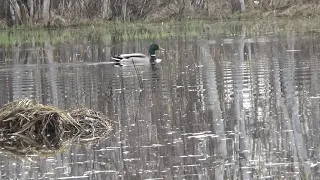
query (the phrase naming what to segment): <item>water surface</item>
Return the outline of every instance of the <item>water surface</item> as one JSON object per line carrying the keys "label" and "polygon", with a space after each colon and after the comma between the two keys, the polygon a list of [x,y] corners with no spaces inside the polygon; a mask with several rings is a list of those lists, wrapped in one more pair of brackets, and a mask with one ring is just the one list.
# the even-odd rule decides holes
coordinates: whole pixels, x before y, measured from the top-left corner
{"label": "water surface", "polygon": [[[320,139],[318,126],[320,113],[319,104],[320,95],[319,76],[320,37],[314,34],[298,34],[293,31],[279,34],[273,32],[257,35],[251,35],[246,26],[241,23],[232,27],[233,34],[224,35],[211,33],[215,27],[209,24],[193,35],[177,31],[172,34],[147,38],[136,38],[126,39],[114,32],[107,36],[93,38],[89,35],[67,42],[53,42],[49,39],[42,42],[20,42],[9,45],[0,45],[0,107],[10,101],[27,97],[65,109],[74,109],[78,107],[86,107],[103,112],[118,123],[112,135],[103,139],[99,143],[69,144],[63,151],[48,157],[32,155],[25,159],[6,152],[0,152],[1,179],[159,179],[316,179],[320,177],[319,171]],[[147,53],[148,46],[155,42],[166,49],[166,53],[157,53],[162,63],[155,66],[115,67],[110,58],[113,54],[137,52]]]}

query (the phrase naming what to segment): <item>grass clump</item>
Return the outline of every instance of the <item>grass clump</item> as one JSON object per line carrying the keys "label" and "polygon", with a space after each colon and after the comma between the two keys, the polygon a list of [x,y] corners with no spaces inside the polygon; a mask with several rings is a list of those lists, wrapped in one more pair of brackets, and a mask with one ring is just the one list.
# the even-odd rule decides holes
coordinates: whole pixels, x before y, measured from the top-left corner
{"label": "grass clump", "polygon": [[94,135],[99,135],[98,139],[101,134],[105,134],[107,132],[111,130],[112,125],[111,121],[100,112],[94,111],[90,109],[84,108],[80,109],[73,110],[70,114],[73,119],[74,119],[81,129],[80,131],[79,131],[83,141],[89,140],[98,138]]}
{"label": "grass clump", "polygon": [[56,150],[61,148],[63,143],[78,136],[80,139],[85,141],[98,139],[110,133],[113,127],[111,121],[101,113],[88,109],[81,109],[75,110],[70,113],[67,112],[54,107],[40,104],[28,99],[23,99],[11,102],[5,105],[0,111],[1,138],[0,145],[2,145],[3,149],[14,153],[25,154],[33,153],[39,151],[44,152],[50,150]]}

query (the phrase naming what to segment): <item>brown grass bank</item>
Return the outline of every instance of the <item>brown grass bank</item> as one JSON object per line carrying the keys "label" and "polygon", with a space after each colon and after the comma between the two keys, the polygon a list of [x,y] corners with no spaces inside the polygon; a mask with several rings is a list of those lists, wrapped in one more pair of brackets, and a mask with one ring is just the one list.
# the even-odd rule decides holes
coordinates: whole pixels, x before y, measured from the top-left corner
{"label": "brown grass bank", "polygon": [[126,22],[137,21],[158,22],[171,20],[194,19],[251,19],[277,17],[307,17],[320,15],[320,2],[317,0],[228,0],[224,1],[218,0],[132,0],[98,0],[94,1],[88,0],[81,0],[77,1],[69,0],[14,0],[8,1],[0,0],[0,26],[5,27],[18,25],[37,26],[66,26],[90,23],[99,21],[115,21]]}

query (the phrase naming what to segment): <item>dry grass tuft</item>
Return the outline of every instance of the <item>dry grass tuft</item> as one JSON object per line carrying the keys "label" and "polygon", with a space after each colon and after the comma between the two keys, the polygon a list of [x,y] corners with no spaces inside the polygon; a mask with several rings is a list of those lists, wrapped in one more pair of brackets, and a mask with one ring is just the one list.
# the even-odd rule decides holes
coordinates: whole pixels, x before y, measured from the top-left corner
{"label": "dry grass tuft", "polygon": [[84,138],[89,138],[93,139],[100,138],[96,136],[98,136],[105,135],[111,132],[112,128],[112,122],[100,112],[97,112],[90,109],[85,108],[81,109],[73,110],[70,115],[71,115],[78,124],[81,129],[80,134],[83,140],[89,140],[87,139],[83,139]]}
{"label": "dry grass tuft", "polygon": [[320,5],[316,4],[305,4],[301,5],[294,5],[286,9],[282,12],[281,11],[280,16],[291,17],[302,17],[319,16],[320,14]]}
{"label": "dry grass tuft", "polygon": [[23,154],[38,151],[56,150],[60,148],[65,140],[66,141],[77,136],[86,141],[98,139],[107,135],[111,132],[113,125],[111,121],[101,113],[88,109],[81,109],[75,110],[70,113],[51,106],[42,105],[28,99],[24,99],[11,102],[5,105],[0,111],[1,138],[0,143],[5,150],[12,152]]}

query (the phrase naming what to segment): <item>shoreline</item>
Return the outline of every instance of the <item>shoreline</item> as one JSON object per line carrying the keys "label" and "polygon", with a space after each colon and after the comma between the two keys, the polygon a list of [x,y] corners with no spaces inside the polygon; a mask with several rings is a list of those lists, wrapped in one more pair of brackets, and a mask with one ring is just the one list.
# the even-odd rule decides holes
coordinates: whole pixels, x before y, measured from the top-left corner
{"label": "shoreline", "polygon": [[0,30],[0,45],[7,46],[18,42],[29,43],[37,42],[42,43],[48,41],[54,43],[65,42],[69,42],[86,37],[93,39],[98,39],[103,37],[103,39],[110,39],[115,33],[124,40],[137,39],[162,39],[172,36],[176,36],[178,32],[184,32],[185,35],[190,36],[197,36],[201,35],[203,28],[210,29],[210,36],[220,35],[233,36],[238,34],[242,26],[246,27],[246,36],[269,35],[284,35],[290,33],[300,34],[309,33],[313,35],[320,34],[320,20],[317,18],[297,18],[293,19],[285,18],[267,18],[269,19],[251,20],[236,20],[222,21],[198,20],[172,21],[160,23],[150,23],[132,22],[128,23],[112,22],[97,22],[89,24],[83,24],[75,26],[54,27],[47,28],[43,27],[39,28],[20,26],[7,28]]}
{"label": "shoreline", "polygon": [[192,21],[210,21],[217,22],[242,21],[257,21],[285,19],[291,19],[289,20],[298,19],[314,19],[320,17],[320,5],[314,4],[308,4],[300,6],[292,6],[282,10],[269,10],[249,9],[245,12],[236,12],[232,14],[209,15],[207,16],[199,15],[201,16],[186,14],[181,20],[177,17],[159,17],[152,19],[140,19],[131,21],[113,20],[107,20],[96,18],[92,19],[82,18],[74,18],[73,20],[61,17],[57,15],[49,21],[49,24],[46,24],[39,22],[32,24],[24,24],[9,26],[7,22],[3,19],[0,19],[0,30],[15,29],[35,29],[42,28],[46,29],[63,28],[68,28],[86,26],[92,26],[108,24],[124,25],[125,24],[142,24],[146,25],[150,24],[169,23],[178,23]]}

